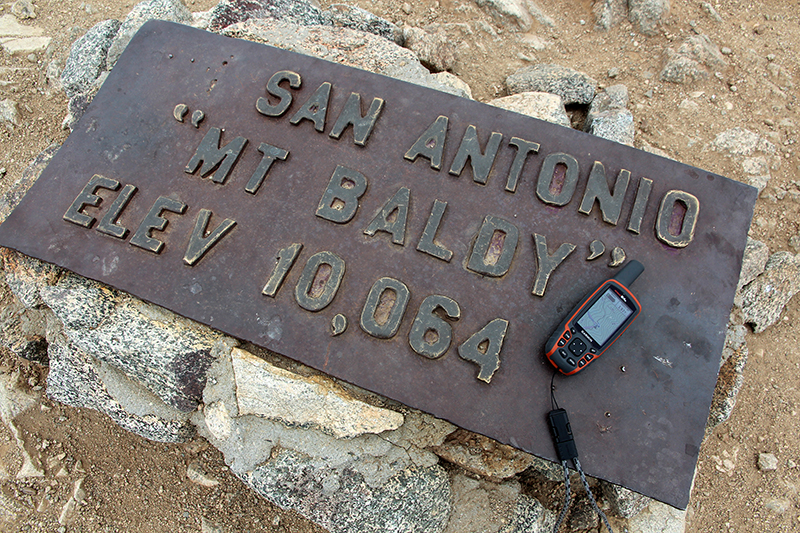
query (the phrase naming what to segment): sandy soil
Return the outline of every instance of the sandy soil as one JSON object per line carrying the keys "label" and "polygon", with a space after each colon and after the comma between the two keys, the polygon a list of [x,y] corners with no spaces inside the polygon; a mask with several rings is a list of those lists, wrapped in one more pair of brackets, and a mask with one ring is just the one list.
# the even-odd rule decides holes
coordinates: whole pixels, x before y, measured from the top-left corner
{"label": "sandy soil", "polygon": [[[636,123],[636,147],[645,142],[664,151],[677,160],[744,181],[741,163],[704,147],[723,131],[739,126],[761,134],[777,147],[766,197],[758,200],[751,236],[765,242],[772,252],[791,249],[790,239],[800,233],[800,202],[793,199],[800,183],[800,159],[797,152],[800,65],[800,6],[796,0],[711,1],[722,21],[714,20],[697,0],[673,0],[671,13],[660,33],[650,38],[634,32],[627,20],[608,32],[595,32],[590,0],[576,2],[538,1],[556,23],[551,27],[535,22],[528,35],[510,31],[470,0],[435,1],[359,0],[354,3],[400,25],[445,24],[459,47],[454,72],[471,86],[476,99],[483,101],[504,95],[504,78],[523,65],[540,62],[558,63],[588,73],[605,86],[621,83],[627,86]],[[8,506],[7,531],[59,531],[58,517],[78,478],[85,477],[86,504],[78,507],[73,524],[63,530],[93,532],[120,531],[199,531],[205,518],[227,531],[247,530],[309,532],[321,529],[256,497],[226,471],[220,454],[199,441],[185,445],[158,445],[126,433],[97,413],[55,405],[45,399],[19,421],[26,441],[46,460],[51,459],[44,478],[21,481],[0,478],[0,526]],[[800,422],[800,344],[798,338],[799,301],[791,301],[781,322],[759,335],[747,334],[750,358],[745,371],[746,380],[731,419],[717,428],[702,446],[697,477],[688,514],[687,532],[800,531]],[[52,60],[64,65],[71,42],[100,20],[125,17],[135,0],[36,0],[37,19],[23,22],[43,27],[54,43],[46,53],[31,57],[0,57],[0,89],[0,98],[18,101],[22,122],[13,132],[0,130],[0,193],[8,188],[37,153],[68,136],[61,128],[67,101],[63,93],[48,86],[45,73]],[[659,81],[666,47],[677,48],[687,35],[705,33],[716,45],[730,49],[725,66],[704,80],[683,86]],[[41,396],[45,370],[3,355],[1,372],[18,372],[22,384]],[[0,426],[0,463],[13,475],[21,464],[10,433]],[[185,466],[197,459],[220,484],[209,489],[188,481]],[[757,468],[758,453],[772,453],[778,458],[778,469],[764,472]],[[188,1],[193,12],[213,7],[214,0]],[[36,511],[45,495],[53,501],[48,508]],[[11,3],[1,4],[0,16],[11,11]],[[611,68],[619,69],[615,79],[607,77]],[[55,476],[64,465],[66,476]]]}

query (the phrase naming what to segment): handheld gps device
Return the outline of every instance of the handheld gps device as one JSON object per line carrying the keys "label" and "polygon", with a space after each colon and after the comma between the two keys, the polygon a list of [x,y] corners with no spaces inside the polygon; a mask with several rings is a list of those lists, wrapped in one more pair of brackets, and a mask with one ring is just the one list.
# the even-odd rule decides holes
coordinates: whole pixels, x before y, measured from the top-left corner
{"label": "handheld gps device", "polygon": [[637,299],[628,288],[644,270],[642,263],[632,259],[613,277],[594,289],[578,303],[558,326],[545,344],[545,356],[564,375],[572,375],[585,368],[606,351],[640,313],[641,307]]}

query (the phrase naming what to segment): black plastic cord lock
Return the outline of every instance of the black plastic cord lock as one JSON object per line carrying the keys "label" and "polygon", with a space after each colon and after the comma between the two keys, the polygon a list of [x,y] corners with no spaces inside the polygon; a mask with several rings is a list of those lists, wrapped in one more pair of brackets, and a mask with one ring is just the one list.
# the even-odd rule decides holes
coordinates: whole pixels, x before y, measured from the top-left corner
{"label": "black plastic cord lock", "polygon": [[559,460],[564,461],[575,459],[578,455],[577,449],[574,441],[567,413],[565,409],[557,409],[549,412],[548,418]]}

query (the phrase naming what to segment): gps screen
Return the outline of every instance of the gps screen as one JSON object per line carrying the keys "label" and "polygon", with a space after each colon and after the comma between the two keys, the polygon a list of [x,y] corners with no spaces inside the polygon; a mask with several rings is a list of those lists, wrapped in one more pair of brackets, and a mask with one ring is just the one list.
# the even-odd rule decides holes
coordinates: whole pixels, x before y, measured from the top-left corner
{"label": "gps screen", "polygon": [[610,287],[605,292],[588,310],[577,322],[585,332],[600,346],[604,345],[608,340],[633,312]]}

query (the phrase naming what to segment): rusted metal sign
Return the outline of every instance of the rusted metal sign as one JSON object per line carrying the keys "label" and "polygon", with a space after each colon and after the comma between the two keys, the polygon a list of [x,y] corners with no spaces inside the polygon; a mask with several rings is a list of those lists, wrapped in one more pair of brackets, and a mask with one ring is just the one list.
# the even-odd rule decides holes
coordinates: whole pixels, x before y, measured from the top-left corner
{"label": "rusted metal sign", "polygon": [[704,429],[756,194],[755,189],[714,174],[573,130],[403,82],[300,55],[163,22],[150,22],[137,34],[68,140],[18,207],[0,227],[0,243],[110,285],[384,395],[547,459],[556,456],[546,424],[551,372],[542,347],[556,325],[587,290],[613,275],[624,257],[640,260],[647,268],[633,287],[643,308],[641,316],[602,358],[581,374],[557,381],[559,402],[569,410],[585,471],[682,508],[686,505]]}

